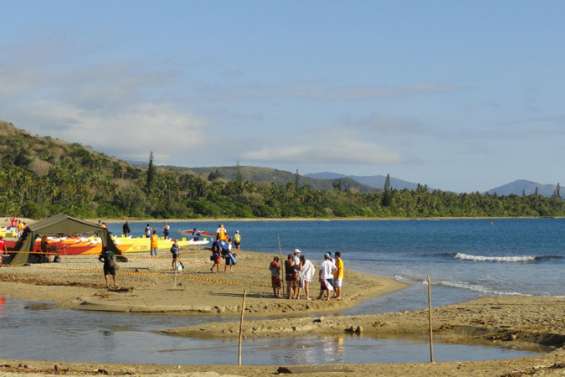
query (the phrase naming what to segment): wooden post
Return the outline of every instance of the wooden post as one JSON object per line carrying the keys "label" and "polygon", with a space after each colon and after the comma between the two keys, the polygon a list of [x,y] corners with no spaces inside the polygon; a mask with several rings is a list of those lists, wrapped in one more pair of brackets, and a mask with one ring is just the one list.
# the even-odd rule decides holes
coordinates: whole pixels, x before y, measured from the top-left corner
{"label": "wooden post", "polygon": [[427,280],[427,287],[428,307],[428,311],[429,333],[429,351],[430,363],[434,363],[433,338],[432,315],[432,282],[431,277],[428,273]]}
{"label": "wooden post", "polygon": [[281,292],[283,297],[285,296],[286,282],[285,264],[285,260],[286,260],[282,252],[281,242],[280,237],[280,236],[277,232],[278,245],[280,257],[281,271],[281,275],[280,279],[282,283]]}
{"label": "wooden post", "polygon": [[245,305],[247,290],[244,290],[243,295],[241,310],[240,323],[239,332],[238,353],[238,366],[242,367],[242,357],[243,335],[243,327],[244,317]]}

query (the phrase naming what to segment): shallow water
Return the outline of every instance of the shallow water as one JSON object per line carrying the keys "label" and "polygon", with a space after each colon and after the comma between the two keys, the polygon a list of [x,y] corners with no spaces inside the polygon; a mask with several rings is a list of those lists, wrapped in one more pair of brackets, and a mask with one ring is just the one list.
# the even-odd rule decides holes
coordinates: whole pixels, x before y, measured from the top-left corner
{"label": "shallow water", "polygon": [[[486,294],[512,295],[521,294],[550,295],[565,295],[565,276],[562,272],[565,266],[565,219],[496,219],[492,220],[439,220],[389,221],[264,221],[224,222],[230,231],[241,230],[244,249],[278,253],[278,237],[280,237],[284,254],[295,248],[300,248],[317,264],[325,251],[342,251],[347,268],[389,276],[415,286],[412,290],[404,290],[386,303],[387,310],[404,310],[422,307],[425,302],[425,295],[417,288],[429,273],[434,281],[434,301],[438,304],[453,303]],[[171,223],[173,233],[195,226],[213,232],[217,226],[218,222],[200,222],[196,223]],[[145,223],[137,223],[132,226],[134,233],[141,234]],[[370,310],[382,311],[384,301],[378,301]],[[122,224],[111,224],[110,229],[118,233]],[[157,230],[161,230],[163,223],[152,223]]]}
{"label": "shallow water", "polygon": [[[237,341],[233,340],[201,340],[159,334],[157,330],[209,321],[218,318],[142,315],[71,311],[45,306],[31,306],[23,302],[9,300],[0,307],[0,358],[124,363],[197,364],[231,364],[236,362]],[[243,356],[245,364],[311,364],[334,363],[423,362],[428,358],[427,344],[420,341],[377,339],[352,336],[296,337],[248,340],[244,342]],[[438,361],[514,358],[532,355],[534,353],[489,347],[445,344],[435,344],[435,354]]]}

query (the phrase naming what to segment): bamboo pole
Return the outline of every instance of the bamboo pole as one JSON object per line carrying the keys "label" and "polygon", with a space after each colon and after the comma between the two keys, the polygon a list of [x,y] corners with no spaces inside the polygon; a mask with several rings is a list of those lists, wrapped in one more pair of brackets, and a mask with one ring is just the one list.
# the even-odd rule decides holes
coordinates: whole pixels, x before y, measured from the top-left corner
{"label": "bamboo pole", "polygon": [[433,337],[432,314],[432,282],[431,277],[428,273],[427,280],[427,289],[428,307],[428,311],[429,333],[429,352],[430,364],[435,362],[434,358],[433,341]]}
{"label": "bamboo pole", "polygon": [[244,290],[243,295],[241,310],[240,323],[239,332],[238,353],[238,366],[242,367],[242,357],[243,335],[243,329],[244,317],[245,305],[247,290]]}
{"label": "bamboo pole", "polygon": [[278,245],[280,257],[281,271],[281,275],[280,279],[282,283],[281,292],[283,297],[285,297],[286,283],[285,262],[285,258],[282,252],[281,240],[280,239],[280,234],[277,233]]}

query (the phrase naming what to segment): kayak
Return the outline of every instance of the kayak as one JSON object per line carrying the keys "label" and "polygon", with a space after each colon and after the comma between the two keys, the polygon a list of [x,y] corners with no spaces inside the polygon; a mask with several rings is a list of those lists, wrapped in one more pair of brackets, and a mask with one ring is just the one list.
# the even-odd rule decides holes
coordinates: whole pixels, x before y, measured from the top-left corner
{"label": "kayak", "polygon": [[[48,247],[53,254],[66,255],[96,255],[101,253],[102,249],[102,240],[98,237],[48,237]],[[150,248],[150,239],[143,237],[127,237],[122,236],[118,237],[112,237],[113,241],[122,253],[131,253],[148,252]],[[180,248],[194,246],[204,246],[209,243],[209,239],[201,239],[197,241],[185,238],[181,238],[176,241]],[[170,250],[172,243],[172,239],[159,238],[158,245],[158,250]],[[16,238],[7,238],[5,242],[8,249],[14,248],[16,243]],[[33,251],[41,251],[40,244],[41,240],[37,239],[34,245]]]}

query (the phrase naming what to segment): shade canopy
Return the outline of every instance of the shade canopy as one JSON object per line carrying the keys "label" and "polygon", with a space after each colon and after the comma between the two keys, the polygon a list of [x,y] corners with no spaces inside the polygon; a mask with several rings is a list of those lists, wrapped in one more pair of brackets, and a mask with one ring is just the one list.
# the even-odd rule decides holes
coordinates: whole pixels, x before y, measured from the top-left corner
{"label": "shade canopy", "polygon": [[45,235],[48,236],[65,235],[88,234],[96,235],[101,238],[103,247],[108,249],[118,254],[122,254],[116,246],[110,236],[110,232],[106,228],[94,223],[62,214],[59,214],[54,216],[41,220],[30,225],[26,228],[15,246],[16,252],[10,264],[13,265],[23,265],[27,263],[37,237]]}

